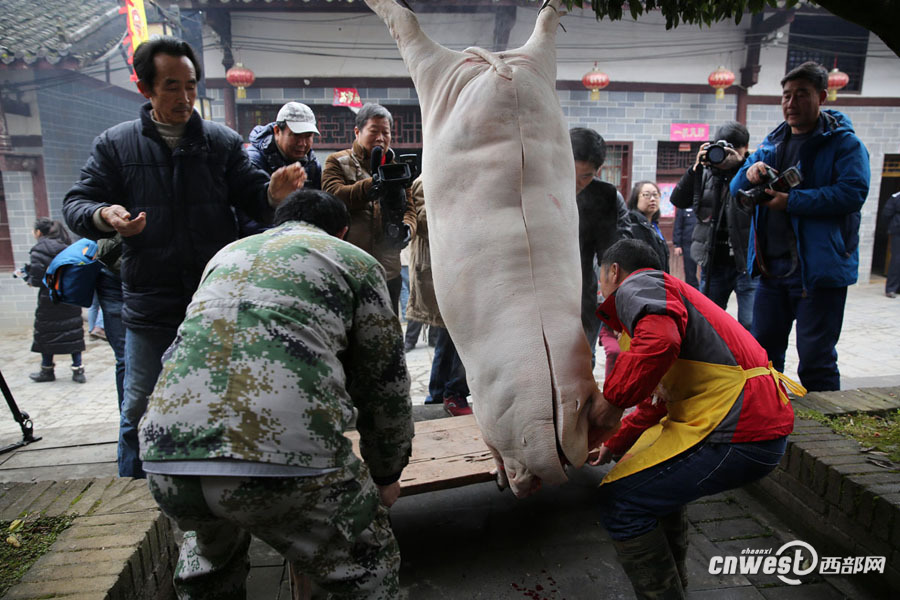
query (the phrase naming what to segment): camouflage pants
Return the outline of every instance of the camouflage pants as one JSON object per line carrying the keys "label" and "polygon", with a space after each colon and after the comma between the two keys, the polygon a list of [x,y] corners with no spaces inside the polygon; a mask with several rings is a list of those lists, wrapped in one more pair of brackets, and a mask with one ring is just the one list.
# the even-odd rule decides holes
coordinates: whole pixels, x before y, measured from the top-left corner
{"label": "camouflage pants", "polygon": [[180,599],[245,599],[249,564],[247,553],[252,533],[293,563],[298,572],[306,574],[329,598],[350,599],[393,599],[399,595],[399,549],[389,525],[387,510],[381,505],[377,490],[362,462],[356,463],[319,477],[268,478],[173,476],[148,474],[150,489],[160,507],[185,533],[175,574],[175,587]]}

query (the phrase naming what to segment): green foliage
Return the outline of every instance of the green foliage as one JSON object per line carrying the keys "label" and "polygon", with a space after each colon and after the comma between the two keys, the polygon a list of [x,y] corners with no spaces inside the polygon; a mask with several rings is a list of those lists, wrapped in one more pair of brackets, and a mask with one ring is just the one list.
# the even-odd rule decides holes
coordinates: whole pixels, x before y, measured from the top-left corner
{"label": "green foliage", "polygon": [[[725,0],[632,0],[627,2],[632,19],[637,19],[644,13],[659,9],[666,19],[666,29],[677,27],[680,23],[704,25],[709,26],[716,22],[732,19],[739,24],[745,12],[756,13],[763,11],[766,7],[777,8],[791,8],[797,4],[798,0]],[[592,0],[588,2],[581,0],[564,0],[568,10],[575,6],[580,8],[589,7],[595,12],[597,19],[621,20],[623,13],[623,6],[627,0]]]}
{"label": "green foliage", "polygon": [[816,420],[831,428],[836,432],[859,441],[865,447],[885,453],[890,460],[896,463],[900,463],[900,409],[883,416],[870,414],[824,415],[816,411],[797,411],[798,417]]}
{"label": "green foliage", "polygon": [[[0,521],[0,597],[4,596],[11,587],[16,584],[38,558],[47,552],[60,533],[70,526],[75,517],[71,515],[53,517],[24,518],[20,524],[13,525],[17,522]],[[6,540],[13,535],[19,547]],[[15,531],[11,532],[11,526]]]}

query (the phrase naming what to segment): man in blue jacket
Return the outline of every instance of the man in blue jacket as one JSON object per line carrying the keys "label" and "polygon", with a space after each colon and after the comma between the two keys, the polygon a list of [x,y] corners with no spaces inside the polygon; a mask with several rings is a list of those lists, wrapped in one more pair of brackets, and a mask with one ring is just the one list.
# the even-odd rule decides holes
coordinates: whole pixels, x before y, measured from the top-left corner
{"label": "man in blue jacket", "polygon": [[[321,166],[313,150],[314,136],[319,135],[313,111],[306,104],[291,101],[282,106],[278,113],[274,122],[256,126],[250,131],[247,153],[252,164],[270,174],[282,167],[298,162],[307,174],[304,189],[321,189]],[[243,210],[237,208],[236,213],[239,223],[240,237],[263,232],[268,227],[250,218]]]}
{"label": "man in blue jacket", "polygon": [[220,249],[238,237],[233,208],[240,208],[260,221],[271,220],[273,207],[304,182],[306,175],[300,164],[284,167],[269,176],[252,166],[242,148],[242,138],[228,127],[202,119],[193,108],[201,68],[189,44],[168,36],[142,43],[134,53],[134,67],[139,91],[150,101],[142,107],[139,119],[114,126],[98,136],[79,180],[65,196],[62,212],[71,230],[92,240],[122,235],[123,322],[125,326],[125,390],[120,414],[119,476],[144,477],[138,453],[137,427],[161,368],[161,357],[175,336],[207,261]]}
{"label": "man in blue jacket", "polygon": [[840,335],[848,285],[857,282],[860,210],[868,194],[870,175],[868,151],[854,132],[850,119],[840,112],[820,108],[826,98],[827,71],[815,62],[807,62],[790,71],[782,80],[782,107],[785,121],[771,132],[730,183],[732,194],[764,183],[767,166],[780,173],[796,165],[804,180],[787,193],[766,189],[767,197],[756,206],[750,236],[747,267],[761,277],[754,304],[752,332],[779,371],[783,371],[788,337],[795,319],[797,324],[798,374],[803,386],[812,391],[837,390],[841,387],[835,347]]}

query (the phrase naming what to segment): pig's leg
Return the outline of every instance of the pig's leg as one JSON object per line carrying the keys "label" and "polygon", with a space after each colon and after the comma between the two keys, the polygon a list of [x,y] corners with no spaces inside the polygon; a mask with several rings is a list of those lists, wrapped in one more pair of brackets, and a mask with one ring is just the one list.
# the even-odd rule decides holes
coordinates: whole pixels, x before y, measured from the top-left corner
{"label": "pig's leg", "polygon": [[528,41],[516,53],[528,57],[537,67],[539,72],[555,84],[556,76],[556,31],[559,25],[560,18],[565,12],[561,7],[561,0],[550,0],[543,4],[535,23],[535,27]]}
{"label": "pig's leg", "polygon": [[365,0],[366,4],[387,24],[392,35],[396,41],[401,55],[418,89],[422,78],[417,76],[430,68],[443,63],[448,65],[456,60],[460,53],[452,51],[436,43],[427,36],[422,29],[414,13],[398,4],[393,0]]}

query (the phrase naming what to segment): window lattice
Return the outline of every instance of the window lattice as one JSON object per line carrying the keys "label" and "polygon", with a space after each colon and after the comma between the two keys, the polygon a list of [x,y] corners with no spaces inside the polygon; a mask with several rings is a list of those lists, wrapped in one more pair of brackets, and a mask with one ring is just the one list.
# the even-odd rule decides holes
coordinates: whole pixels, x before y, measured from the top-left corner
{"label": "window lattice", "polygon": [[840,92],[857,92],[861,91],[869,34],[865,28],[832,16],[820,16],[796,15],[790,27],[786,68],[786,73],[806,61],[815,61],[830,71],[835,65],[849,76],[849,82]]}

